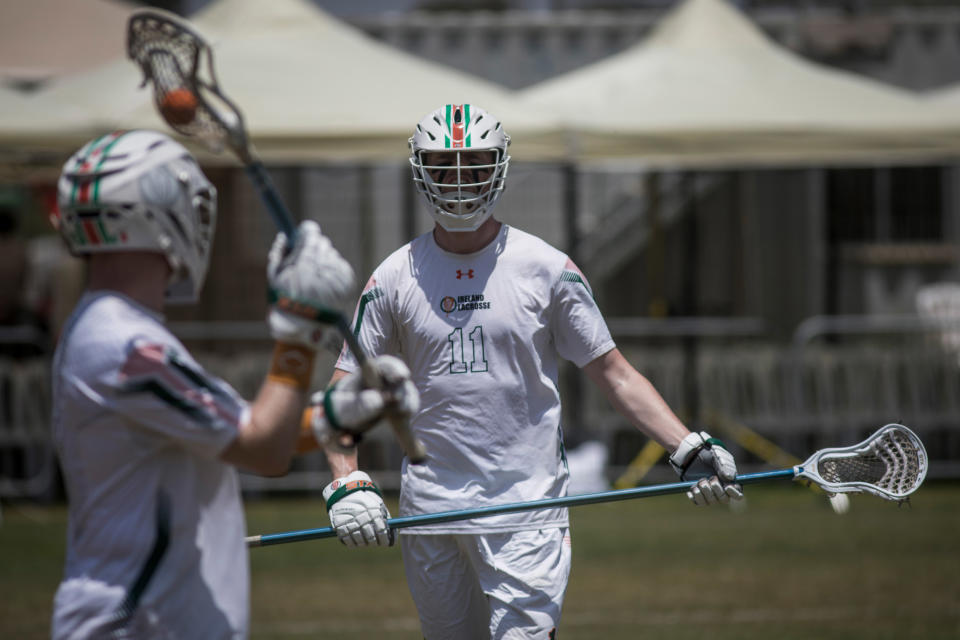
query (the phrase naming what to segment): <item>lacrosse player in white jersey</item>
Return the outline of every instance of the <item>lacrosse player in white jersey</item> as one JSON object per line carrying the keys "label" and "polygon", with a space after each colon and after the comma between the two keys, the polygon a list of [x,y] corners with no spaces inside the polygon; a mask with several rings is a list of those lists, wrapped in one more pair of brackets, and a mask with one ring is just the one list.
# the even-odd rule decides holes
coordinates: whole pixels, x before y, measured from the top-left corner
{"label": "lacrosse player in white jersey", "polygon": [[[428,114],[417,126],[410,143],[413,179],[435,219],[435,228],[392,254],[374,271],[355,310],[354,327],[362,346],[372,354],[395,354],[407,362],[420,395],[421,409],[412,416],[412,432],[423,441],[429,456],[425,465],[403,464],[400,509],[401,516],[466,509],[564,496],[569,482],[560,421],[561,410],[557,381],[559,357],[578,365],[630,422],[672,452],[671,461],[684,478],[695,472],[695,462],[704,476],[688,495],[697,505],[742,498],[732,455],[706,433],[689,433],[649,382],[628,363],[615,346],[584,275],[566,255],[536,237],[491,217],[507,178],[509,137],[495,117],[473,104],[448,104]],[[426,639],[555,638],[570,566],[571,542],[566,508],[554,508],[402,529],[400,541],[409,586]],[[344,350],[333,379],[357,370],[355,359]],[[334,467],[344,474],[355,471],[356,459],[344,455]],[[351,521],[333,506],[330,513],[334,529]]]}
{"label": "lacrosse player in white jersey", "polygon": [[[208,374],[164,326],[165,304],[195,300],[205,279],[216,217],[216,192],[186,149],[163,134],[146,131],[115,132],[88,143],[66,163],[59,181],[60,230],[72,253],[88,258],[88,284],[62,335],[54,360],[53,433],[70,502],[65,573],[54,600],[52,638],[243,638],[248,635],[249,577],[243,510],[236,466],[271,475],[285,473],[304,423],[321,443],[337,436],[332,421],[345,430],[363,430],[382,414],[385,399],[380,391],[362,390],[357,377],[308,399],[315,349],[325,343],[340,345],[335,330],[320,323],[317,318],[348,301],[354,281],[352,270],[313,221],[300,224],[293,244],[279,234],[269,254],[268,278],[274,302],[268,322],[276,342],[270,369],[255,400],[248,404],[226,383]],[[406,370],[391,358],[375,362],[396,377]]]}

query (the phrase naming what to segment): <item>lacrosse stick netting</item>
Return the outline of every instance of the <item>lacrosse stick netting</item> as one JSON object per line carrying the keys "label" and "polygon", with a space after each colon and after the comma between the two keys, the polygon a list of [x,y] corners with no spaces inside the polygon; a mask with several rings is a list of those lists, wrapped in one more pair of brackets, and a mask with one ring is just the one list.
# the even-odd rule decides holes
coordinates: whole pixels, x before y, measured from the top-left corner
{"label": "lacrosse stick netting", "polygon": [[252,160],[241,111],[220,90],[215,74],[211,48],[201,36],[174,15],[160,10],[150,9],[133,12],[128,23],[127,54],[144,71],[143,85],[150,83],[153,88],[153,98],[158,111],[164,115],[163,105],[169,93],[179,90],[189,91],[196,103],[196,114],[189,122],[175,121],[165,116],[166,123],[182,135],[198,139],[212,151],[218,153],[229,145],[245,163]]}
{"label": "lacrosse stick netting", "polygon": [[866,492],[890,500],[904,500],[922,484],[927,472],[928,460],[925,448],[915,433],[906,427],[890,423],[862,442],[853,446],[824,449],[814,454],[801,465],[795,467],[797,475],[811,480],[827,491],[836,493],[853,492]]}

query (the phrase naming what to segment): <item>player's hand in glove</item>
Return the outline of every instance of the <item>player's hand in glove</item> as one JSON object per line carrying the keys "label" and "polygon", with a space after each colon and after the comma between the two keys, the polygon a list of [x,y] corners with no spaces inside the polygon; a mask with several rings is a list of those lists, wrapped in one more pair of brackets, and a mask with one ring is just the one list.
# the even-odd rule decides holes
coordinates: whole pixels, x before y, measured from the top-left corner
{"label": "player's hand in glove", "polygon": [[300,345],[313,349],[323,346],[338,352],[343,340],[334,326],[338,316],[349,304],[355,283],[353,270],[322,232],[316,222],[307,220],[298,227],[294,244],[290,247],[285,234],[278,234],[269,253],[267,273],[272,305],[268,317],[272,337],[281,342]]}
{"label": "player's hand in glove", "polygon": [[419,409],[419,395],[415,386],[410,379],[410,371],[403,361],[393,356],[384,355],[373,359],[371,363],[385,384],[382,389],[364,388],[363,379],[359,371],[347,375],[325,391],[315,393],[310,399],[310,424],[315,441],[326,449],[346,453],[353,451],[362,434],[377,425],[384,417],[385,411],[393,411],[409,417]]}
{"label": "player's hand in glove", "polygon": [[731,498],[740,500],[743,496],[742,487],[734,482],[737,474],[736,464],[733,457],[720,440],[713,438],[706,432],[691,432],[682,441],[674,453],[670,456],[669,461],[682,480],[700,479],[687,493],[687,497],[697,505],[706,505],[729,502]]}
{"label": "player's hand in glove", "polygon": [[395,414],[407,419],[419,410],[419,393],[410,378],[411,372],[405,363],[398,358],[390,356],[379,356],[372,361],[388,399],[388,409]]}
{"label": "player's hand in glove", "polygon": [[355,471],[346,476],[335,480],[324,489],[323,493],[332,526],[341,542],[349,547],[364,546],[393,546],[395,539],[394,531],[386,525],[390,515],[377,486],[365,472]]}

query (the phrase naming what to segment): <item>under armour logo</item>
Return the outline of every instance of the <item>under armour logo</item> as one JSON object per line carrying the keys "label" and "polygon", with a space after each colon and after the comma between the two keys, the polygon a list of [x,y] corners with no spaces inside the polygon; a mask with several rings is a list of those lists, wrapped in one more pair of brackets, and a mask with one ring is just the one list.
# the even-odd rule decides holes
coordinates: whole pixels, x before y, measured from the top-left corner
{"label": "under armour logo", "polygon": [[464,275],[469,279],[473,279],[474,275],[473,269],[468,269],[466,273],[462,272],[459,268],[456,271],[456,278],[461,280]]}

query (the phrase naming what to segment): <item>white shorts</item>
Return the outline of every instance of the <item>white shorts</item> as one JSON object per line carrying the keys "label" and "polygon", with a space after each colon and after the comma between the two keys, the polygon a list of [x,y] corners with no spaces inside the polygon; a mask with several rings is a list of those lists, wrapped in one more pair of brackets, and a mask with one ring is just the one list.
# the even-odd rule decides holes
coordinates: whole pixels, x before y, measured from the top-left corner
{"label": "white shorts", "polygon": [[571,565],[571,539],[567,528],[553,528],[509,533],[424,535],[400,533],[400,542],[408,585],[419,615],[422,632],[426,640],[491,640],[525,639],[550,640],[555,639]]}

